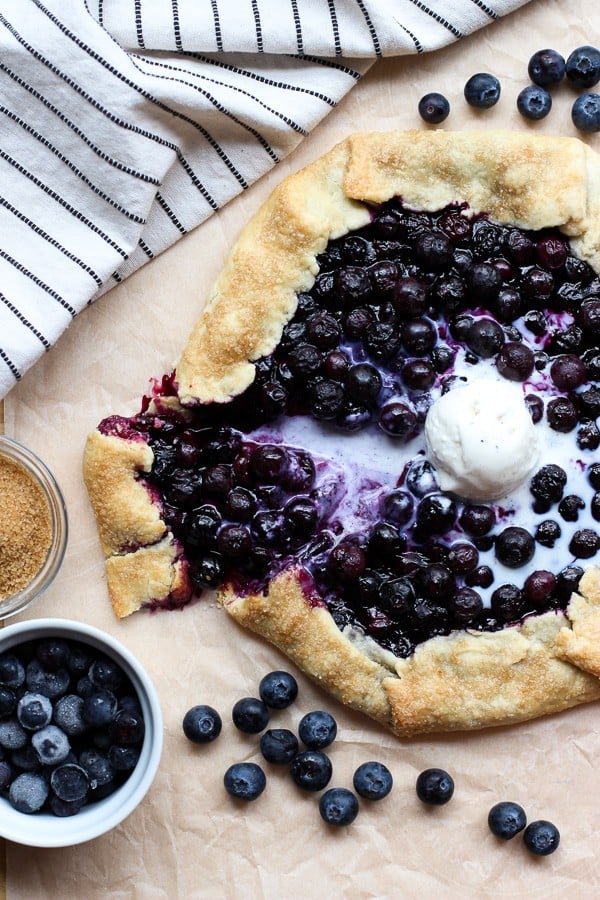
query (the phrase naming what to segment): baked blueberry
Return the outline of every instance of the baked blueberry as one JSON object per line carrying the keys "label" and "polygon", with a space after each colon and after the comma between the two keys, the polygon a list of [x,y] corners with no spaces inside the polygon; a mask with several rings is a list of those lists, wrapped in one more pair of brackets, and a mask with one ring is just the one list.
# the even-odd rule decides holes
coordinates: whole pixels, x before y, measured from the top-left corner
{"label": "baked blueberry", "polygon": [[584,132],[591,133],[600,131],[600,94],[591,92],[580,96],[573,102],[571,113],[572,122],[577,129]]}
{"label": "baked blueberry", "polygon": [[574,533],[569,543],[569,551],[575,558],[582,559],[588,559],[594,556],[600,548],[600,535],[592,529],[585,528],[579,530]]}
{"label": "baked blueberry", "polygon": [[454,782],[451,776],[445,770],[438,768],[428,768],[420,773],[416,781],[416,792],[419,799],[424,803],[431,805],[443,805],[449,802],[453,795],[454,791]]}
{"label": "baked blueberry", "polygon": [[513,622],[519,620],[523,614],[525,608],[523,591],[511,582],[500,586],[494,590],[491,596],[491,607],[494,614],[501,622]]}
{"label": "baked blueberry", "polygon": [[526,825],[526,815],[524,810],[519,804],[509,801],[504,801],[496,804],[490,809],[488,816],[488,825],[493,834],[505,840],[509,840],[524,829]]}
{"label": "baked blueberry", "polygon": [[541,467],[533,476],[530,483],[530,491],[535,498],[550,503],[557,503],[562,498],[567,479],[566,472],[562,468],[555,464],[548,464]]}
{"label": "baked blueberry", "polygon": [[469,105],[479,109],[485,109],[493,106],[499,101],[501,90],[501,86],[499,80],[493,75],[489,73],[476,73],[467,80],[464,89],[464,93],[465,99]]}
{"label": "baked blueberry", "polygon": [[335,826],[341,827],[350,825],[357,817],[359,809],[359,804],[357,798],[352,792],[345,788],[333,788],[326,791],[321,797],[319,801],[319,809],[322,819],[328,824]]}
{"label": "baked blueberry", "polygon": [[259,699],[250,697],[239,699],[234,705],[232,711],[232,719],[235,726],[238,730],[248,734],[257,734],[265,729],[269,721],[269,710],[263,701]]}
{"label": "baked blueberry", "polygon": [[290,762],[295,756],[298,751],[299,744],[297,738],[290,730],[279,728],[266,730],[261,737],[260,744],[260,749],[262,754],[267,761],[276,764],[285,764]]}
{"label": "baked blueberry", "polygon": [[531,57],[528,64],[528,72],[529,76],[534,83],[543,87],[548,87],[561,81],[565,74],[566,65],[564,57],[559,53],[552,49],[542,49],[534,53]]}
{"label": "baked blueberry", "polygon": [[522,89],[518,94],[516,103],[519,113],[524,117],[531,120],[540,120],[546,117],[550,113],[552,106],[552,98],[549,92],[543,87],[536,85],[530,85]]}
{"label": "baked blueberry", "polygon": [[331,781],[332,771],[332,765],[328,756],[318,749],[308,749],[297,754],[290,764],[290,772],[292,779],[297,786],[304,790],[314,792],[322,790]]}
{"label": "baked blueberry", "polygon": [[508,526],[496,537],[495,550],[497,559],[504,565],[511,568],[518,568],[526,564],[533,557],[535,550],[534,539],[527,530],[518,526]]}
{"label": "baked blueberry", "polygon": [[504,344],[498,353],[496,360],[498,372],[506,379],[519,382],[525,381],[532,374],[534,367],[534,355],[532,350],[524,344],[519,342],[509,341]]}
{"label": "baked blueberry", "polygon": [[300,721],[298,727],[298,732],[300,739],[307,748],[319,750],[328,746],[335,740],[337,733],[337,724],[334,718],[328,712],[320,710],[315,710],[304,715]]}
{"label": "baked blueberry", "polygon": [[360,765],[356,770],[353,777],[353,786],[357,793],[362,797],[373,801],[382,799],[389,794],[393,786],[393,778],[389,769],[382,763],[375,761],[369,761]]}
{"label": "baked blueberry", "polygon": [[276,670],[265,675],[261,680],[259,686],[259,694],[261,699],[267,707],[274,709],[283,709],[289,707],[295,700],[298,694],[298,685],[296,679],[289,672]]}
{"label": "baked blueberry", "polygon": [[432,92],[425,95],[419,100],[418,107],[419,114],[423,120],[429,124],[439,124],[445,120],[448,116],[450,111],[450,104],[445,96],[436,92]]}
{"label": "baked blueberry", "polygon": [[258,798],[262,793],[266,786],[266,777],[264,772],[261,767],[254,763],[237,763],[229,767],[225,773],[224,778],[224,785],[226,790],[229,794],[237,799],[248,801],[252,801]]}
{"label": "baked blueberry", "polygon": [[559,831],[553,823],[545,820],[537,820],[530,823],[525,830],[523,837],[524,843],[527,849],[533,854],[544,856],[552,854],[558,848],[560,841],[560,835]]}

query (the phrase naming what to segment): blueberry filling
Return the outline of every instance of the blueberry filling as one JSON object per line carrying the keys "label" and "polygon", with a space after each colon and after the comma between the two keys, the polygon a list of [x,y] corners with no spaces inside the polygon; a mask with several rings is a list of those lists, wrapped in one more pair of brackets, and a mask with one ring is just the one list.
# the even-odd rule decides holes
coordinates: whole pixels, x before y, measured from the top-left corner
{"label": "blueberry filling", "polygon": [[[254,384],[231,402],[172,412],[160,401],[177,394],[173,376],[165,376],[136,418],[104,420],[101,432],[147,441],[155,455],[151,473],[144,478],[160,504],[166,524],[182,548],[196,593],[230,583],[241,593],[265,589],[269,579],[292,564],[300,567],[309,602],[326,604],[339,628],[356,627],[399,656],[408,656],[420,642],[455,629],[496,630],[532,614],[565,607],[583,572],[577,561],[591,559],[600,548],[600,536],[593,523],[600,520],[600,465],[592,462],[600,441],[596,420],[600,412],[600,350],[600,278],[572,252],[566,238],[555,229],[533,232],[496,224],[481,214],[468,219],[463,206],[451,206],[434,213],[414,212],[395,200],[374,209],[369,226],[330,243],[318,259],[319,271],[311,291],[299,294],[297,309],[273,354],[257,360]],[[431,401],[481,369],[521,385],[533,422],[572,442],[573,468],[588,474],[578,479],[555,462],[541,461],[527,484],[531,529],[517,525],[511,505],[473,503],[440,491],[431,464],[416,450]],[[363,479],[359,490],[370,497],[358,522],[340,515],[340,499],[347,487],[335,463],[281,440],[280,424],[291,417],[316,420],[327,434],[372,434],[405,456],[392,483]],[[548,554],[562,547],[562,559],[550,566]],[[149,412],[151,399],[160,413]]]}

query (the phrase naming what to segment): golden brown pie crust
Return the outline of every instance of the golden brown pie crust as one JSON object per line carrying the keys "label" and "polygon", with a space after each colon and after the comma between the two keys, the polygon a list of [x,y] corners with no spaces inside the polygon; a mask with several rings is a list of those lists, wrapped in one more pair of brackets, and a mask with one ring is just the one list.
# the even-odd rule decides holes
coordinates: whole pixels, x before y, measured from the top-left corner
{"label": "golden brown pie crust", "polygon": [[[368,202],[382,202],[396,196],[415,209],[434,210],[456,201],[468,203],[470,213],[487,212],[496,222],[534,229],[556,225],[569,237],[574,251],[600,272],[600,158],[578,139],[495,131],[453,133],[439,130],[354,135],[279,185],[239,237],[176,366],[177,393],[182,406],[225,401],[242,392],[255,378],[252,361],[275,350],[285,324],[295,313],[297,292],[310,288],[317,272],[317,256],[330,240],[369,222]],[[271,581],[265,593],[237,597],[230,588],[220,591],[220,603],[234,619],[282,649],[300,668],[342,702],[373,717],[400,735],[507,724],[558,711],[600,697],[600,569],[589,567],[565,614],[550,612],[496,632],[457,632],[425,641],[408,659],[398,659],[355,631],[340,632],[325,607],[310,603],[292,566]],[[109,592],[117,616],[124,617],[145,605],[185,596],[189,589],[185,562],[141,476],[152,466],[152,451],[142,441],[93,433],[87,441],[83,469],[105,556]]]}

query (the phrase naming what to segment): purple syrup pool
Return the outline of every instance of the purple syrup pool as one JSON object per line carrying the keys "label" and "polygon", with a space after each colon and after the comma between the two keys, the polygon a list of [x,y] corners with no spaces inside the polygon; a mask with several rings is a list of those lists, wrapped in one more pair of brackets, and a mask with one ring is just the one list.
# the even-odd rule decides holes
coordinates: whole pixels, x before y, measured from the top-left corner
{"label": "purple syrup pool", "polygon": [[[271,577],[294,565],[309,603],[326,603],[339,627],[362,631],[382,647],[405,657],[423,640],[459,628],[494,630],[548,610],[564,609],[586,565],[600,548],[600,464],[595,463],[600,437],[596,422],[600,412],[600,281],[589,266],[574,256],[559,231],[527,232],[495,224],[483,216],[469,217],[464,207],[451,207],[432,214],[407,210],[396,200],[374,210],[369,226],[330,243],[319,259],[320,270],[312,290],[298,296],[298,307],[273,354],[257,361],[255,382],[232,402],[172,413],[160,399],[173,396],[173,377],[164,377],[137,418],[105,420],[101,430],[149,441],[155,460],[147,482],[182,550],[197,593],[229,582],[240,593],[266,589]],[[423,429],[429,408],[443,394],[478,379],[509,380],[520,389],[535,426],[540,452],[535,469],[517,490],[492,503],[479,503],[443,492],[427,455]]]}

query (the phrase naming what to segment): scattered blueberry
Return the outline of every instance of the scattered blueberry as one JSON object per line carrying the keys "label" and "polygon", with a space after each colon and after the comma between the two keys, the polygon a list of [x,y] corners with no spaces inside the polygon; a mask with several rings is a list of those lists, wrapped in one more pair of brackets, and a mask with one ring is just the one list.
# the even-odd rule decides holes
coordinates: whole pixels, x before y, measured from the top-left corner
{"label": "scattered blueberry", "polygon": [[572,121],[575,127],[581,131],[591,133],[600,131],[600,94],[589,92],[581,95],[574,101],[571,112]]}
{"label": "scattered blueberry", "polygon": [[418,103],[418,112],[422,119],[429,124],[439,124],[445,120],[448,116],[450,111],[450,106],[449,102],[445,96],[439,93],[432,92],[423,96]]}
{"label": "scattered blueberry", "polygon": [[505,840],[511,839],[518,833],[524,829],[526,825],[526,815],[524,810],[519,804],[508,801],[496,803],[490,810],[488,816],[488,825],[493,834]]}
{"label": "scattered blueberry", "polygon": [[489,108],[495,105],[499,101],[501,90],[501,86],[499,81],[494,75],[487,73],[476,73],[467,80],[464,89],[464,96],[468,104],[476,108]]}
{"label": "scattered blueberry", "polygon": [[393,778],[389,769],[382,763],[375,761],[370,761],[364,763],[357,768],[353,777],[353,785],[357,793],[362,797],[371,800],[380,800],[387,796],[391,791],[393,784]]}
{"label": "scattered blueberry", "polygon": [[290,730],[280,728],[266,730],[260,739],[260,749],[263,756],[267,761],[276,764],[284,764],[290,762],[295,756],[298,751],[298,741],[296,737]]}
{"label": "scattered blueberry", "polygon": [[291,762],[290,773],[295,784],[304,790],[311,791],[318,791],[323,789],[330,781],[332,774],[332,765],[328,756],[319,750],[310,749],[298,753]]}
{"label": "scattered blueberry", "polygon": [[298,694],[298,685],[296,680],[290,673],[283,671],[273,671],[264,676],[261,680],[259,686],[259,694],[261,699],[268,708],[275,709],[284,709],[291,705],[295,700]]}
{"label": "scattered blueberry", "polygon": [[187,711],[183,720],[183,730],[185,735],[190,741],[200,744],[208,743],[213,741],[218,737],[221,732],[222,726],[222,720],[220,715],[213,707],[206,705],[196,705]]}
{"label": "scattered blueberry", "polygon": [[307,748],[320,750],[328,746],[335,740],[337,733],[337,725],[335,719],[326,711],[317,710],[308,713],[301,718],[298,728],[298,732],[300,739]]}
{"label": "scattered blueberry", "polygon": [[585,45],[575,49],[568,57],[566,63],[566,76],[573,86],[577,88],[588,88],[593,86],[600,81],[600,50],[592,46]]}
{"label": "scattered blueberry", "polygon": [[248,697],[238,700],[235,704],[232,711],[233,723],[238,730],[248,734],[257,734],[265,729],[269,721],[269,712],[267,706],[261,699]]}
{"label": "scattered blueberry", "polygon": [[417,795],[423,803],[434,805],[443,805],[450,801],[454,792],[454,782],[451,776],[444,770],[437,768],[429,768],[420,773],[416,782],[416,789]]}
{"label": "scattered blueberry", "polygon": [[319,809],[322,819],[328,824],[341,827],[350,825],[356,819],[359,809],[358,799],[350,790],[343,788],[331,788],[322,795],[319,801]]}
{"label": "scattered blueberry", "polygon": [[559,53],[552,49],[544,49],[536,52],[531,56],[528,66],[528,72],[531,79],[535,84],[543,87],[547,87],[558,83],[564,78],[566,66],[564,57]]}
{"label": "scattered blueberry", "polygon": [[523,117],[533,120],[539,120],[545,118],[550,112],[552,105],[552,98],[549,92],[544,88],[537,85],[531,85],[522,89],[518,95],[516,103],[518,111]]}
{"label": "scattered blueberry", "polygon": [[526,848],[535,855],[540,855],[544,856],[552,854],[558,848],[560,840],[560,835],[558,830],[554,824],[545,820],[537,820],[529,824],[525,830],[523,838]]}
{"label": "scattered blueberry", "polygon": [[252,801],[258,798],[264,790],[266,786],[266,777],[264,772],[258,764],[250,763],[240,763],[232,765],[228,768],[224,776],[224,785],[227,792],[232,796],[238,799],[246,801]]}

